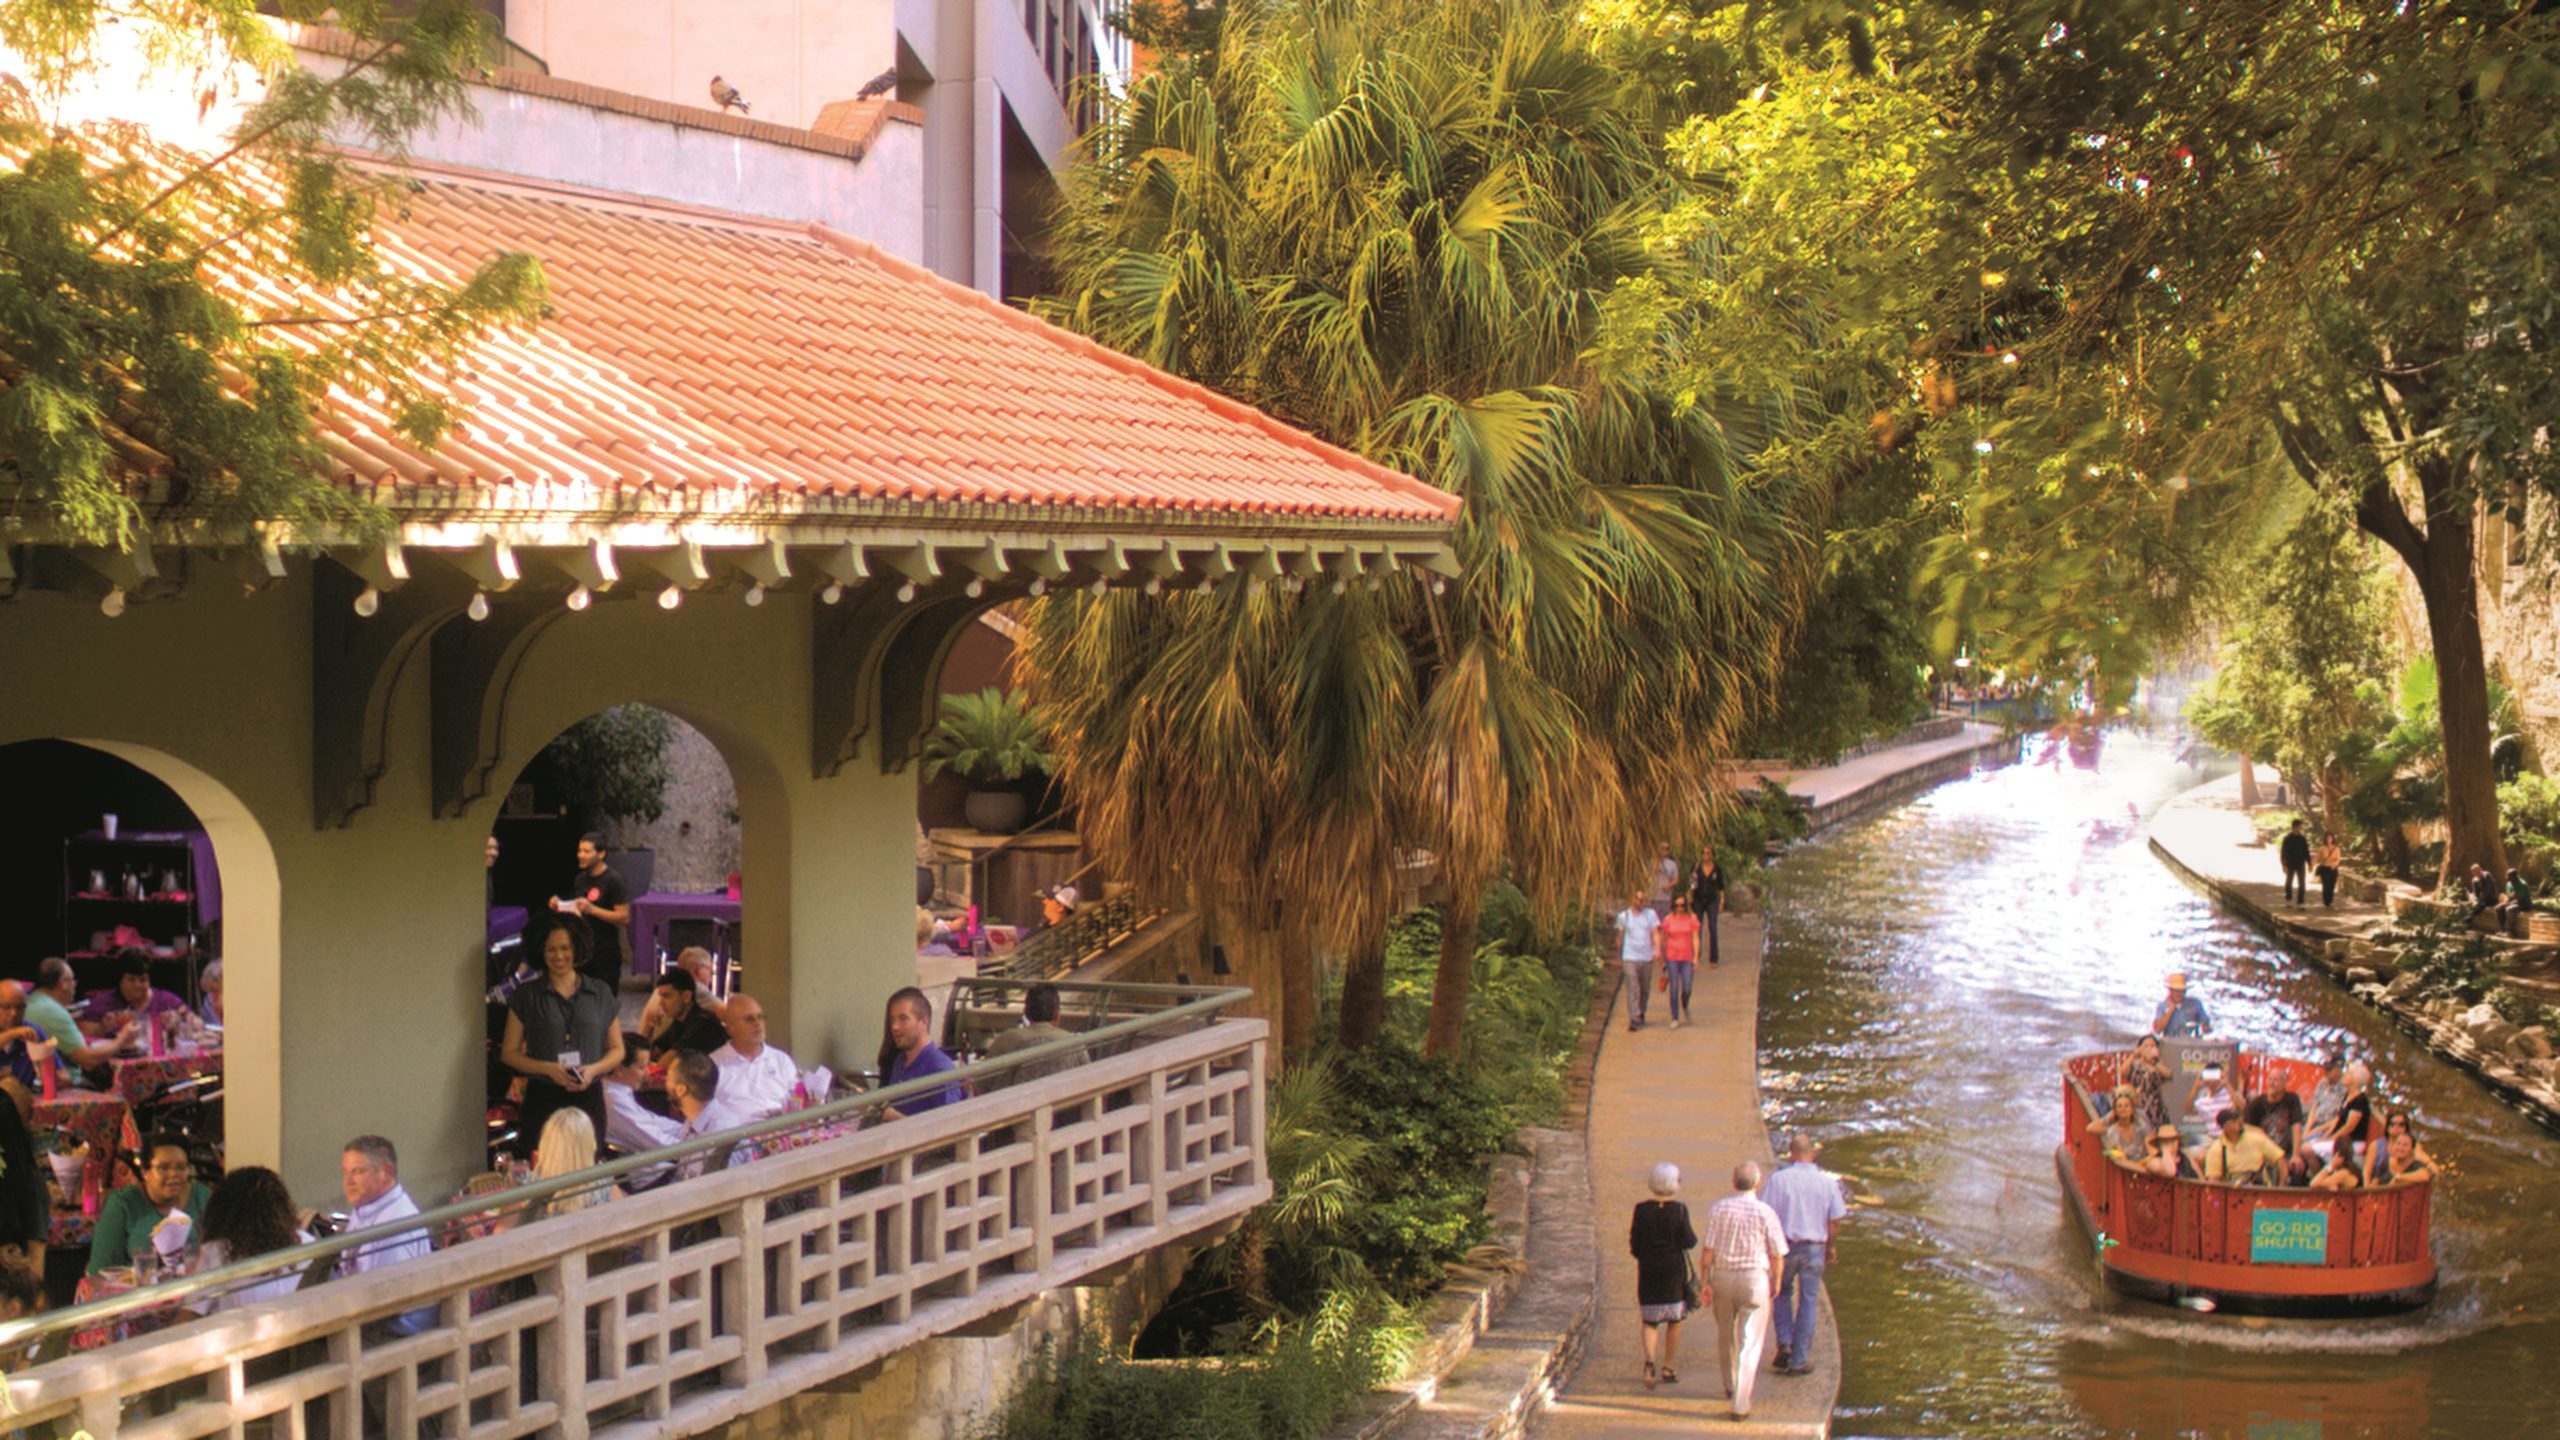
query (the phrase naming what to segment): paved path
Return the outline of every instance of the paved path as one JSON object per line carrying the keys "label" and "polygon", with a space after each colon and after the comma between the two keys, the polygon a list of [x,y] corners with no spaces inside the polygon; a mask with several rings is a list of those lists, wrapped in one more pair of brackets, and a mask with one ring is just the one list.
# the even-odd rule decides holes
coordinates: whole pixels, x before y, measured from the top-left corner
{"label": "paved path", "polygon": [[1733,772],[1737,781],[1774,780],[1812,808],[1830,805],[1938,759],[1970,751],[2003,736],[1999,726],[1969,722],[1956,735],[1946,739],[1880,750],[1831,766],[1798,770],[1782,766],[1745,766]]}
{"label": "paved path", "polygon": [[1536,1430],[1540,1440],[1596,1440],[1600,1437],[1699,1432],[1753,1436],[1816,1437],[1825,1435],[1839,1384],[1837,1339],[1826,1298],[1813,1375],[1777,1377],[1765,1358],[1749,1421],[1733,1422],[1721,1393],[1712,1326],[1704,1312],[1680,1328],[1680,1383],[1648,1392],[1641,1384],[1642,1354],[1634,1301],[1634,1265],[1624,1241],[1633,1205],[1644,1196],[1651,1165],[1667,1158],[1683,1170],[1682,1197],[1702,1227],[1707,1208],[1730,1192],[1730,1168],[1740,1160],[1770,1158],[1758,1091],[1757,1000],[1763,938],[1760,917],[1728,915],[1721,926],[1723,964],[1701,968],[1696,994],[1699,1022],[1671,1030],[1663,995],[1654,994],[1648,1026],[1640,1033],[1625,1031],[1623,1006],[1608,1028],[1597,1065],[1589,1130],[1590,1172],[1599,1254],[1598,1313],[1581,1367]]}

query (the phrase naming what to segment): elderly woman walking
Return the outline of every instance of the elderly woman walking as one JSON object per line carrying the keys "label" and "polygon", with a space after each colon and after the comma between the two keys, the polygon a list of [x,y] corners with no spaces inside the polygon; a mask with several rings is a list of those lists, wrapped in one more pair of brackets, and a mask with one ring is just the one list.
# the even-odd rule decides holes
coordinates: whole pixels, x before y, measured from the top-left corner
{"label": "elderly woman walking", "polygon": [[1677,1383],[1676,1357],[1679,1326],[1690,1310],[1690,1253],[1698,1243],[1686,1205],[1673,1198],[1679,1190],[1680,1171],[1667,1161],[1654,1166],[1648,1183],[1653,1198],[1635,1204],[1628,1245],[1637,1265],[1637,1298],[1642,1326],[1643,1382],[1648,1390],[1660,1382]]}

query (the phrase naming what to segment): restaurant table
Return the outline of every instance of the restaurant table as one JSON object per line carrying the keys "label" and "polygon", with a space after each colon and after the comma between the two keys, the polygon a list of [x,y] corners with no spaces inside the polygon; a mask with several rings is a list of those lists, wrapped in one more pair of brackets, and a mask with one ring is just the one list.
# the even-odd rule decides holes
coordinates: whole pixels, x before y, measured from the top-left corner
{"label": "restaurant table", "polygon": [[493,948],[504,940],[520,935],[530,921],[529,910],[522,906],[490,906],[487,910],[486,946]]}
{"label": "restaurant table", "polygon": [[112,1061],[115,1090],[129,1105],[140,1106],[156,1098],[172,1084],[200,1077],[220,1078],[223,1072],[221,1048],[217,1046],[190,1050],[174,1048],[162,1056],[139,1055]]}
{"label": "restaurant table", "polygon": [[[33,1137],[38,1155],[65,1153],[86,1144],[89,1152],[84,1172],[86,1190],[101,1197],[116,1186],[115,1161],[118,1150],[139,1150],[139,1141],[128,1102],[118,1093],[61,1088],[53,1099],[36,1099],[32,1114]],[[64,1199],[77,1206],[83,1197],[71,1194]]]}
{"label": "restaurant table", "polygon": [[698,893],[654,892],[632,898],[630,927],[631,971],[635,976],[654,977],[663,966],[666,927],[670,921],[699,920],[714,923],[724,936],[739,925],[742,902],[723,893]]}
{"label": "restaurant table", "polygon": [[[172,1302],[131,1311],[103,1323],[83,1328],[71,1338],[71,1349],[85,1351],[144,1335],[196,1318],[197,1311]],[[74,1304],[83,1304],[129,1293],[135,1288],[132,1267],[120,1266],[83,1276],[75,1292]]]}

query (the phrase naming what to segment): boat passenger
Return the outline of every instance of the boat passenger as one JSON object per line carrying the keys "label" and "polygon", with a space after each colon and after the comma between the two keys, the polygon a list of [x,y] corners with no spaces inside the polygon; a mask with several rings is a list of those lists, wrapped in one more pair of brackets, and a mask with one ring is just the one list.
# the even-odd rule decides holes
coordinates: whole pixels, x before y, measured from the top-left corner
{"label": "boat passenger", "polygon": [[2246,1123],[2263,1131],[2286,1157],[2284,1184],[2300,1185],[2309,1177],[2302,1144],[2305,1127],[2303,1103],[2300,1096],[2288,1089],[2279,1089],[2271,1093],[2262,1093],[2250,1099],[2245,1111]]}
{"label": "boat passenger", "polygon": [[2332,1151],[2345,1153],[2351,1166],[2360,1166],[2365,1145],[2380,1132],[2374,1120],[2370,1093],[2371,1075],[2369,1066],[2360,1061],[2347,1066],[2342,1075],[2344,1094],[2337,1114],[2328,1127],[2315,1128],[2305,1147],[2325,1158]]}
{"label": "boat passenger", "polygon": [[2342,1074],[2346,1062],[2343,1051],[2333,1048],[2324,1055],[2321,1079],[2314,1085],[2310,1098],[2307,1132],[2313,1134],[2324,1133],[2335,1121],[2343,1104],[2345,1093]]}
{"label": "boat passenger", "polygon": [[2407,1182],[2430,1181],[2437,1178],[2437,1169],[2416,1142],[2413,1132],[2405,1127],[2391,1132],[2385,1145],[2379,1148],[2385,1157],[2372,1176],[2372,1184],[2391,1185]]}
{"label": "boat passenger", "polygon": [[2361,1182],[2344,1148],[2329,1153],[2323,1168],[2310,1179],[2308,1188],[2327,1191],[2346,1191],[2360,1188]]}
{"label": "boat passenger", "polygon": [[2224,1112],[2238,1109],[2237,1102],[2225,1080],[2222,1066],[2209,1064],[2204,1069],[2192,1096],[2189,1114],[2193,1123],[2206,1129],[2218,1128]]}
{"label": "boat passenger", "polygon": [[2109,1111],[2092,1121],[2086,1128],[2086,1133],[2100,1136],[2104,1153],[2129,1163],[2143,1156],[2148,1128],[2144,1125],[2138,1112],[2136,1092],[2131,1086],[2119,1085],[2112,1093]]}
{"label": "boat passenger", "polygon": [[2221,1134],[2205,1147],[2200,1168],[2204,1179],[2229,1184],[2273,1185],[2282,1183],[2287,1157],[2262,1130],[2247,1123],[2242,1111],[2228,1107],[2218,1113],[2217,1122]]}
{"label": "boat passenger", "polygon": [[2164,1178],[2198,1178],[2192,1158],[2183,1151],[2183,1138],[2175,1124],[2160,1125],[2149,1141],[2140,1168],[2147,1173]]}
{"label": "boat passenger", "polygon": [[2175,1038],[2196,1038],[2210,1033],[2210,1021],[2201,1003],[2187,993],[2187,976],[2182,972],[2172,972],[2166,976],[2167,996],[2156,1009],[2150,1034]]}
{"label": "boat passenger", "polygon": [[2133,1088],[2136,1098],[2136,1109],[2147,1131],[2166,1122],[2164,1091],[2168,1076],[2157,1037],[2145,1035],[2119,1066],[2118,1086]]}
{"label": "boat passenger", "polygon": [[2366,1153],[2359,1168],[2367,1185],[2389,1183],[2384,1173],[2389,1160],[2391,1142],[2403,1135],[2410,1136],[2412,1157],[2432,1169],[2432,1158],[2415,1141],[2412,1117],[2407,1109],[2394,1107],[2384,1112],[2380,1127],[2380,1140],[2365,1147]]}

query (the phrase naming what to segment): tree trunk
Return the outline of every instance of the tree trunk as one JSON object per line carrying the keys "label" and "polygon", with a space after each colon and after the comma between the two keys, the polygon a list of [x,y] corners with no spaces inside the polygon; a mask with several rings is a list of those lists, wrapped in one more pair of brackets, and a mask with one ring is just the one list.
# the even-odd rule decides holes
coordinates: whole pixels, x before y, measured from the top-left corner
{"label": "tree trunk", "polygon": [[2252,760],[2245,751],[2238,754],[2240,782],[2240,795],[2244,809],[2254,810],[2263,803]]}
{"label": "tree trunk", "polygon": [[1278,944],[1282,996],[1279,1061],[1275,1071],[1307,1051],[1315,1039],[1317,1027],[1317,989],[1314,957],[1304,927],[1293,923],[1284,925]]}
{"label": "tree trunk", "polygon": [[2437,667],[2443,740],[2447,844],[2439,885],[2464,876],[2474,862],[2503,877],[2505,861],[2499,826],[2484,643],[2478,614],[2469,521],[2453,524],[2439,517],[2428,534],[2417,575]]}
{"label": "tree trunk", "polygon": [[1384,1020],[1384,936],[1364,936],[1348,955],[1340,1008],[1339,1040],[1346,1048],[1357,1050],[1369,1048],[1382,1032]]}
{"label": "tree trunk", "polygon": [[1426,1043],[1426,1055],[1437,1058],[1455,1057],[1462,1043],[1481,908],[1481,888],[1471,885],[1452,889],[1451,898],[1442,906],[1439,951]]}

